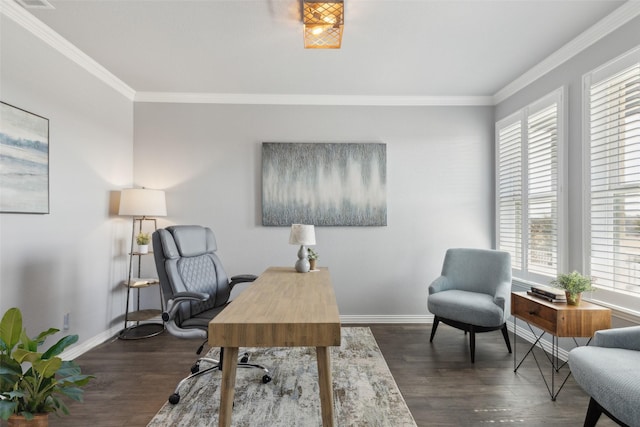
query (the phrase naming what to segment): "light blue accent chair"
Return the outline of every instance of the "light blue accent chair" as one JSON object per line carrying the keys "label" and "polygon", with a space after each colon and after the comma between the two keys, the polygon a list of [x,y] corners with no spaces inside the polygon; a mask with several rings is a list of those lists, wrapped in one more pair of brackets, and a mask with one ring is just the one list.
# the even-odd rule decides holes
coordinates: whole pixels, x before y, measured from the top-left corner
{"label": "light blue accent chair", "polygon": [[511,278],[512,280],[510,253],[484,249],[455,248],[447,250],[444,260],[441,276],[432,282],[428,289],[428,309],[434,316],[430,340],[432,343],[439,323],[441,322],[469,333],[471,362],[475,363],[475,333],[501,330],[509,352],[512,352],[506,324],[510,311]]}
{"label": "light blue accent chair", "polygon": [[640,326],[627,327],[597,331],[594,336],[591,345],[572,349],[569,353],[569,366],[576,381],[590,397],[590,401],[583,426],[595,426],[602,413],[623,426],[640,427]]}

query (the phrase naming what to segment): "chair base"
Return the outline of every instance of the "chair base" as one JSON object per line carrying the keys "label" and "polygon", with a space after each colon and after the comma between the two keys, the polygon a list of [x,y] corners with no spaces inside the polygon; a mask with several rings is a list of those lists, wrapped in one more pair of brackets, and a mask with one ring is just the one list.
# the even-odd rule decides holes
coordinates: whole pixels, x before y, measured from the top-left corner
{"label": "chair base", "polygon": [[[176,387],[173,394],[169,396],[168,401],[172,404],[177,404],[180,400],[180,396],[179,391],[183,384],[193,379],[202,375],[222,370],[222,364],[220,360],[209,358],[199,358],[191,369],[191,374],[180,381]],[[248,363],[249,357],[249,353],[244,353],[240,358],[237,364],[237,368],[254,368],[263,370],[264,374],[261,381],[265,384],[270,382],[272,378],[268,369],[261,365]],[[213,365],[200,371],[200,363],[204,361]],[[221,349],[221,360],[223,357],[223,349]]]}
{"label": "chair base", "polygon": [[619,425],[623,427],[628,427],[628,425],[619,420],[611,414],[605,409],[591,396],[589,403],[586,416],[584,422],[584,427],[595,427],[600,417],[603,413]]}
{"label": "chair base", "polygon": [[487,327],[474,325],[440,317],[438,316],[434,316],[434,320],[430,337],[430,342],[432,342],[440,321],[441,322],[470,334],[470,348],[471,362],[475,364],[475,333],[490,332],[490,331],[501,330],[509,353],[512,353],[512,351],[506,323],[496,327]]}

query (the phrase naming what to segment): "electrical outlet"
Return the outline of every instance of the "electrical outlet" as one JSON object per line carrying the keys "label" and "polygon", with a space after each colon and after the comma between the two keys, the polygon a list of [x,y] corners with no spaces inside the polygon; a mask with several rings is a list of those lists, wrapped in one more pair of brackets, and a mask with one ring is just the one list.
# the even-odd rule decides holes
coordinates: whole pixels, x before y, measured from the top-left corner
{"label": "electrical outlet", "polygon": [[66,313],[65,315],[64,313],[63,326],[63,330],[69,330],[70,326],[70,314],[72,313]]}

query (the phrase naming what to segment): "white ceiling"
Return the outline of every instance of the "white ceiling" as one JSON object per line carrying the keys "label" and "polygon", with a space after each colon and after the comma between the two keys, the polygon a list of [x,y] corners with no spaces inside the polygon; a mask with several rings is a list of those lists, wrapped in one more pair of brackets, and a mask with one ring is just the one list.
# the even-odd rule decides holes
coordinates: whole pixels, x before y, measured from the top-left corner
{"label": "white ceiling", "polygon": [[253,94],[368,96],[468,96],[473,97],[492,96],[625,3],[615,0],[345,0],[345,25],[342,48],[338,50],[304,50],[298,0],[49,0],[55,10],[29,9],[31,13],[137,92],[163,92],[213,94]]}

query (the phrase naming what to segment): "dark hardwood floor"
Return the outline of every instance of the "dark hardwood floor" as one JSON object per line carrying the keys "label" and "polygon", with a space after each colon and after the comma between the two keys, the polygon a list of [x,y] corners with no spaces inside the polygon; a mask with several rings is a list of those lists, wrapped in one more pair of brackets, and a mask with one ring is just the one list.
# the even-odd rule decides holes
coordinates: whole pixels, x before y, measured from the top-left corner
{"label": "dark hardwood floor", "polygon": [[[467,335],[444,324],[440,325],[433,344],[428,343],[431,325],[374,325],[370,326],[397,383],[416,421],[419,426],[474,426],[494,424],[516,424],[530,426],[581,426],[589,399],[570,377],[555,402],[550,399],[547,389],[532,358],[528,358],[516,373],[513,372],[513,356],[509,354],[499,331],[477,335],[476,364],[470,364]],[[95,375],[96,379],[86,388],[84,404],[73,402],[70,406],[71,415],[63,417],[50,416],[50,426],[145,426],[165,402],[179,380],[187,373],[195,358],[194,352],[200,342],[175,338],[166,333],[156,337],[133,341],[111,340],[76,359],[85,373]],[[518,355],[521,356],[528,343],[518,340]],[[616,425],[604,416],[598,426],[611,426]]]}

